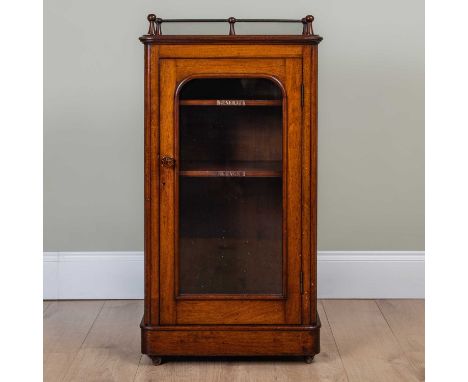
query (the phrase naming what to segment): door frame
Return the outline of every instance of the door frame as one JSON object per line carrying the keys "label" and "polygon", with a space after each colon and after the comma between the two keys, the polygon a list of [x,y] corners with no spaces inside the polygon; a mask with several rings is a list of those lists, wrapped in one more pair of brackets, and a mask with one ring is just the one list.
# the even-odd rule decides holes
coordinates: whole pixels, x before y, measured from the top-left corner
{"label": "door frame", "polygon": [[[286,181],[282,181],[282,294],[186,294],[184,295],[179,293],[179,279],[176,275],[180,275],[179,262],[179,242],[178,238],[179,226],[179,212],[178,203],[175,203],[175,229],[174,236],[175,243],[174,247],[175,251],[174,257],[175,263],[175,272],[175,300],[230,300],[234,299],[243,300],[275,300],[287,298],[287,236],[286,232],[287,222],[287,215],[283,212],[287,210],[288,199],[284,197],[287,191],[287,174],[287,170],[286,161],[282,160],[282,171],[283,177]],[[281,89],[282,95],[282,159],[287,155],[287,100],[286,91],[283,84],[279,79],[272,75],[260,74],[238,74],[222,73],[217,75],[209,74],[197,74],[191,75],[183,79],[177,84],[174,103],[174,132],[175,158],[180,158],[179,132],[180,128],[179,122],[180,110],[179,98],[180,92],[184,85],[194,79],[202,79],[209,78],[213,79],[222,78],[264,78],[272,81]],[[175,176],[175,201],[179,201],[179,176]]]}
{"label": "door frame", "polygon": [[[159,93],[160,105],[160,154],[177,158],[173,169],[160,168],[160,222],[159,226],[160,276],[160,321],[161,325],[186,324],[235,324],[212,313],[231,304],[233,312],[245,312],[236,318],[238,324],[300,324],[302,306],[301,275],[301,213],[301,139],[302,111],[300,97],[302,81],[302,62],[301,58],[280,59],[276,58],[246,59],[214,59],[209,61],[193,59],[160,59]],[[178,92],[183,84],[195,77],[255,77],[274,78],[281,86],[283,95],[283,295],[207,295],[175,296],[178,289],[178,162]],[[202,70],[194,70],[196,61],[203,62]],[[204,321],[196,320],[200,315],[211,316]],[[269,61],[268,72],[262,65]],[[188,69],[183,65],[188,61]]]}

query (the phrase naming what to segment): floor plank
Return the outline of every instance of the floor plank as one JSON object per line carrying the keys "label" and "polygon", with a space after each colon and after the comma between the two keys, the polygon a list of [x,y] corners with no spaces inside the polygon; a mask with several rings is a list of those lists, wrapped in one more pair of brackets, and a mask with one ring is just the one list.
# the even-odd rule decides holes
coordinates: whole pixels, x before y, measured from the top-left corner
{"label": "floor plank", "polygon": [[184,361],[172,360],[160,366],[154,367],[148,357],[143,356],[135,381],[140,382],[150,381],[167,382],[195,382],[204,381],[208,382],[221,381],[239,382],[288,381],[294,382],[311,381],[345,382],[347,379],[332,335],[321,304],[318,305],[319,313],[322,319],[321,340],[321,352],[312,364],[306,364],[299,359],[264,359],[260,360],[253,358],[232,361],[220,360],[200,360]]}
{"label": "floor plank", "polygon": [[48,300],[49,301],[44,300],[43,303],[43,315],[46,312],[47,308],[51,305],[52,301]]}
{"label": "floor plank", "polygon": [[416,381],[420,380],[415,369],[411,365],[405,355],[374,300],[324,300],[323,304],[348,377],[350,382],[376,382],[391,382]]}
{"label": "floor plank", "polygon": [[213,360],[208,361],[203,359],[187,360],[172,360],[159,366],[153,366],[149,357],[143,356],[134,382],[154,381],[163,382],[191,382],[204,381],[208,382],[219,381],[223,381],[225,377],[231,374],[228,367],[224,364]]}
{"label": "floor plank", "polygon": [[133,381],[136,373],[141,356],[140,351],[140,330],[139,325],[143,312],[143,302],[139,300],[133,300],[119,301],[106,301],[92,328],[69,369],[64,381],[120,381],[124,382]]}
{"label": "floor plank", "polygon": [[100,301],[49,301],[44,314],[43,328],[44,336],[43,347],[44,345],[44,380],[50,382],[61,381],[76,355],[86,337],[104,302]]}
{"label": "floor plank", "polygon": [[424,352],[425,346],[424,334],[425,320],[425,305],[424,300],[377,300],[379,307],[391,329],[398,341],[405,355],[416,370],[420,379],[424,381],[425,375],[425,356]]}

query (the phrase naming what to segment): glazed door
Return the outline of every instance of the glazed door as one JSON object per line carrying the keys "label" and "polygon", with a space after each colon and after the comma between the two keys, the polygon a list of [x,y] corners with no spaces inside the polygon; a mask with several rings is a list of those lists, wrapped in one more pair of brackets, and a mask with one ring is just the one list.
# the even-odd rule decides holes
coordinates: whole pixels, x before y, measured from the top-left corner
{"label": "glazed door", "polygon": [[301,136],[301,101],[302,65],[300,59],[161,59],[160,64],[160,236],[160,324],[301,324],[301,319]]}

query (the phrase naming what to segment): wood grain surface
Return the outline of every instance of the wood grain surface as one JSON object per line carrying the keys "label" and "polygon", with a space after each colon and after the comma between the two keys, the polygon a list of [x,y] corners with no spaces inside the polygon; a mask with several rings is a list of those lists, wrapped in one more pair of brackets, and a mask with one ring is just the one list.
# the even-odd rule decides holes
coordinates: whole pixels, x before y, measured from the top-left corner
{"label": "wood grain surface", "polygon": [[[160,101],[160,156],[174,158],[175,165],[170,167],[164,166],[160,167],[159,189],[160,193],[160,221],[159,242],[152,241],[150,251],[155,254],[159,249],[159,286],[160,290],[159,317],[161,325],[184,324],[300,324],[304,321],[309,321],[309,315],[306,311],[307,319],[302,318],[301,266],[302,235],[300,228],[301,224],[302,182],[301,159],[302,115],[301,95],[302,83],[302,58],[239,58],[235,60],[219,58],[215,60],[197,59],[160,59]],[[180,262],[179,247],[179,179],[178,175],[180,159],[179,136],[178,98],[185,82],[189,79],[207,76],[211,78],[265,78],[265,73],[284,88],[288,103],[283,96],[283,141],[282,148],[284,187],[282,196],[284,213],[283,232],[284,239],[282,276],[286,298],[281,300],[257,301],[250,299],[243,300],[227,298],[222,301],[212,301],[208,299],[197,301],[177,300]],[[159,217],[152,215],[150,221],[157,220]],[[193,172],[187,175],[201,175]],[[154,273],[151,279],[158,279]],[[257,204],[252,210],[259,209]]]}

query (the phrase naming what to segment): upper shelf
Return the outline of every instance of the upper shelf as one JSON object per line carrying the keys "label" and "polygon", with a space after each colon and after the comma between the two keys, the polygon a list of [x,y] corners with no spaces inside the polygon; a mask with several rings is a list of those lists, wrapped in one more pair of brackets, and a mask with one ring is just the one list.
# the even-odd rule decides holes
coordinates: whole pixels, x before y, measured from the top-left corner
{"label": "upper shelf", "polygon": [[[224,44],[244,44],[253,43],[276,44],[318,44],[323,38],[314,34],[312,24],[314,18],[311,14],[301,19],[237,19],[233,17],[226,19],[162,19],[153,14],[149,14],[147,18],[149,22],[149,29],[147,34],[140,37],[140,41],[145,44],[153,43],[164,44],[180,44],[201,43]],[[198,23],[196,22],[211,23],[221,23],[225,22],[229,23],[229,35],[162,35],[162,23]],[[236,22],[249,23],[299,23],[303,25],[302,34],[294,35],[236,35],[235,26]]]}

